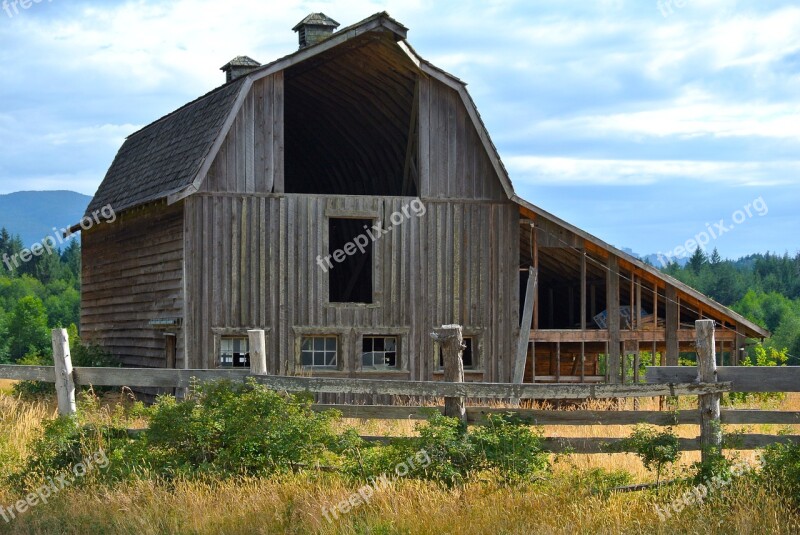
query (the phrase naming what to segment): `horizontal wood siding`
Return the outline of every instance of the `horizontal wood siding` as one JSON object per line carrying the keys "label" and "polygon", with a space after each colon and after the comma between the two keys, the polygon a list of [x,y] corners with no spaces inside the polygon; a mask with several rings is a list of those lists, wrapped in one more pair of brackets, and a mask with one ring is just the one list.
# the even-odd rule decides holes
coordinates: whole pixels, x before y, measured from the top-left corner
{"label": "horizontal wood siding", "polygon": [[283,190],[283,152],[284,148],[283,123],[283,73],[279,72],[255,82],[245,99],[200,189],[202,191],[252,193],[269,193]]}
{"label": "horizontal wood siding", "polygon": [[[183,203],[169,207],[159,205],[136,210],[120,215],[114,223],[98,225],[82,234],[81,336],[105,347],[127,365],[157,367],[165,366],[165,332],[151,328],[149,320],[161,318],[181,318],[183,314]],[[178,367],[183,367],[184,343],[181,329],[177,329]]]}
{"label": "horizontal wood siding", "polygon": [[449,199],[478,199],[499,201],[507,198],[489,156],[484,148],[460,96],[456,91],[437,81],[420,77],[420,137],[421,197],[426,198]]}
{"label": "horizontal wood siding", "polygon": [[187,198],[186,211],[187,226],[198,230],[187,232],[187,293],[193,297],[187,305],[191,367],[214,367],[213,328],[242,329],[253,326],[268,328],[269,373],[294,373],[295,369],[295,331],[297,327],[329,328],[331,333],[350,337],[351,346],[344,346],[345,374],[355,375],[355,332],[380,334],[400,328],[402,359],[411,379],[433,379],[433,344],[429,335],[432,327],[456,321],[479,335],[486,380],[507,380],[510,376],[509,359],[517,327],[518,276],[514,253],[518,238],[517,212],[512,204],[426,202],[426,213],[419,217],[406,208],[411,216],[374,242],[374,306],[328,305],[328,274],[317,264],[317,257],[327,255],[327,213],[374,213],[382,220],[384,229],[393,226],[389,218],[413,200],[400,197],[355,197],[296,195],[274,196],[200,195]]}

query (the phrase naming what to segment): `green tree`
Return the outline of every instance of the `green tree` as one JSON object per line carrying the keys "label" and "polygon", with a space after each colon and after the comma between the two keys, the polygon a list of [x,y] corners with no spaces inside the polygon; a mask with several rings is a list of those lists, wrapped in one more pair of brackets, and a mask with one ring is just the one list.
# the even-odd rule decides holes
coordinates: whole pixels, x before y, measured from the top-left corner
{"label": "green tree", "polygon": [[40,299],[34,296],[25,296],[18,301],[11,315],[8,327],[10,342],[10,358],[15,361],[23,357],[30,352],[36,352],[43,353],[48,352],[50,345],[50,337],[47,324],[47,316],[44,305]]}

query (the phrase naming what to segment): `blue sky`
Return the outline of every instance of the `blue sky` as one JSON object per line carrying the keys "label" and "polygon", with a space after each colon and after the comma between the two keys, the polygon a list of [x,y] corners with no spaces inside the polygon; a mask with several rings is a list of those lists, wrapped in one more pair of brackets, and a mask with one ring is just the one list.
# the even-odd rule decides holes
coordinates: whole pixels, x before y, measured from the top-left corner
{"label": "blue sky", "polygon": [[323,11],[345,26],[383,9],[410,28],[409,41],[423,57],[466,81],[521,196],[615,245],[643,253],[668,252],[722,219],[728,228],[737,212],[757,200],[768,210],[752,213],[709,245],[728,257],[767,251],[796,253],[800,246],[800,5],[789,1],[679,0],[513,1],[296,1],[128,1],[32,0],[28,7],[0,11],[0,193],[33,189],[69,189],[92,195],[126,135],[224,82],[219,67],[240,53],[266,62],[297,49],[292,26],[311,11]]}

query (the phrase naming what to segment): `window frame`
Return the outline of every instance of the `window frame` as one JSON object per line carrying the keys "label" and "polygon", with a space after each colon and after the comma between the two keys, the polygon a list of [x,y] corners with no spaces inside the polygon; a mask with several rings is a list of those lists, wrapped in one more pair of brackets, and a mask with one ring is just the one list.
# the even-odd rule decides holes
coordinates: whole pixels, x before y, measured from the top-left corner
{"label": "window frame", "polygon": [[[303,369],[322,370],[333,370],[338,369],[340,357],[340,337],[337,335],[309,334],[300,336],[300,364]],[[333,364],[324,364],[328,360],[327,356],[331,353],[329,346],[329,341],[333,341]],[[311,364],[307,364],[303,362],[303,355],[310,352],[311,356]],[[311,340],[311,349],[304,349],[303,345],[306,340]],[[317,355],[322,355],[323,360],[323,364],[316,364]],[[316,348],[318,339],[322,341],[322,349]]]}
{"label": "window frame", "polygon": [[249,350],[249,339],[248,330],[263,330],[265,333],[265,348],[267,352],[267,361],[269,366],[270,347],[269,338],[271,329],[269,327],[255,326],[248,327],[214,327],[211,329],[213,337],[213,361],[208,364],[208,368],[234,368],[231,366],[222,366],[221,361],[221,342],[223,338],[227,339],[232,338],[240,338],[248,340],[248,352]]}
{"label": "window frame", "polygon": [[[470,367],[464,366],[465,373],[484,373],[484,360],[483,356],[484,352],[484,329],[478,328],[464,327],[462,330],[462,336],[464,339],[468,338],[472,339],[472,364]],[[440,344],[437,340],[433,340],[433,352],[432,356],[434,373],[440,374],[444,374],[443,366],[439,366]]]}
{"label": "window frame", "polygon": [[[293,364],[293,369],[288,371],[289,373],[304,372],[308,372],[328,374],[347,371],[351,367],[350,359],[351,337],[349,334],[350,329],[319,326],[305,326],[301,327],[293,327],[294,342],[293,346],[294,352],[291,361]],[[337,337],[337,343],[336,366],[308,366],[302,364],[302,340],[307,337]]]}
{"label": "window frame", "polygon": [[[330,301],[330,277],[328,273],[323,273],[324,306],[331,308],[381,308],[383,281],[382,256],[380,252],[380,238],[371,242],[372,258],[372,303],[350,302],[340,302]],[[324,224],[322,228],[322,233],[320,257],[324,258],[330,254],[330,219],[357,219],[370,220],[373,226],[379,221],[384,221],[380,210],[366,209],[351,209],[353,210],[329,208],[325,210]],[[315,262],[314,269],[321,269]]]}
{"label": "window frame", "polygon": [[[408,375],[408,336],[410,332],[410,328],[400,327],[378,327],[358,328],[353,329],[354,359],[354,370],[359,373],[370,374],[397,374]],[[383,370],[377,369],[364,368],[362,356],[363,338],[371,336],[378,337],[396,337],[398,346],[396,353],[396,360],[397,364],[395,368],[388,368]]]}

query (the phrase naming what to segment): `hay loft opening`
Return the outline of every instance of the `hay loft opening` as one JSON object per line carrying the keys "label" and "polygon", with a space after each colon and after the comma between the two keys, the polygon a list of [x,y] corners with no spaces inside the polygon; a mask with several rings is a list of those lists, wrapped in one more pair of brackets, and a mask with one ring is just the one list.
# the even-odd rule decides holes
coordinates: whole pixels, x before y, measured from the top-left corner
{"label": "hay loft opening", "polygon": [[287,69],[285,75],[285,187],[287,193],[309,193],[343,195],[366,195],[417,196],[417,135],[415,98],[417,75],[413,66],[389,35],[368,34]]}

